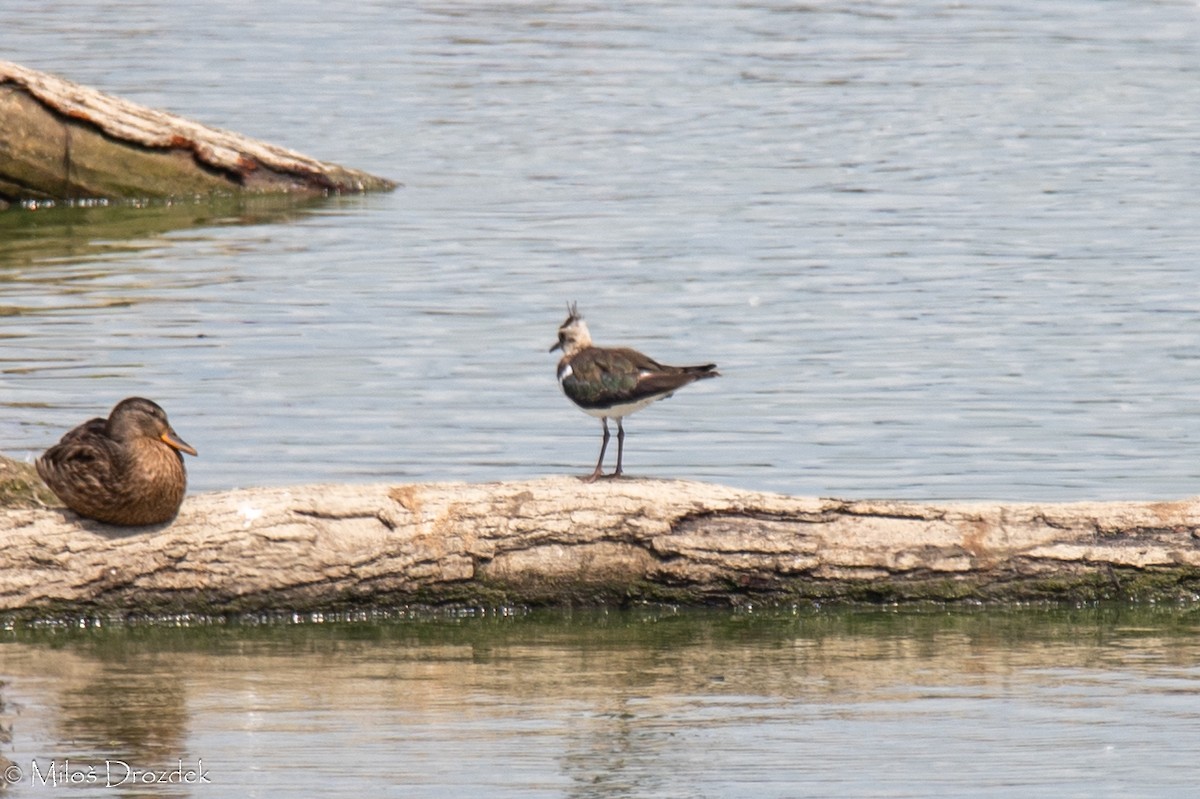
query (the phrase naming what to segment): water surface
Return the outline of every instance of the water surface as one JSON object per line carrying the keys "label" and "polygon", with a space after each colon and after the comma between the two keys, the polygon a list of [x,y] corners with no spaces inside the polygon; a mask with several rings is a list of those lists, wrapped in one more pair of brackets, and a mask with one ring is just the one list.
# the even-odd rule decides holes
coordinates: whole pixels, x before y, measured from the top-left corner
{"label": "water surface", "polygon": [[[73,425],[136,393],[158,399],[202,457],[189,462],[194,490],[320,481],[492,480],[589,471],[599,428],[559,395],[549,348],[568,301],[578,300],[599,342],[631,344],[667,362],[718,362],[722,374],[628,420],[628,471],[802,494],[938,499],[1129,499],[1191,496],[1200,481],[1195,256],[1200,247],[1196,112],[1200,104],[1200,10],[1194,2],[709,2],[383,2],[146,4],[128,0],[14,1],[0,19],[0,57],[403,182],[396,193],[315,203],[237,202],[11,211],[0,215],[0,452],[32,458]],[[297,625],[10,629],[0,644],[3,754],[24,772],[11,794],[36,797],[57,789],[29,782],[34,764],[123,762],[142,770],[204,763],[211,784],[71,789],[73,796],[767,797],[1159,797],[1194,793],[1198,632],[1190,607],[966,612],[828,611],[348,620]]]}
{"label": "water surface", "polygon": [[[122,795],[193,796],[598,797],[893,797],[972,796],[1156,797],[1189,795],[1200,776],[1192,748],[1200,729],[1200,642],[1193,609],[1040,609],[986,612],[814,610],[726,613],[653,611],[346,621],[290,625],[10,630],[0,645],[4,723],[13,727],[5,755],[24,771],[14,796],[41,796],[55,787],[30,780],[54,763],[123,777],[130,771],[203,766],[211,782]],[[111,796],[113,788],[83,785],[70,796]]]}
{"label": "water surface", "polygon": [[630,419],[627,464],[633,474],[693,478],[800,494],[966,499],[1166,498],[1192,495],[1199,480],[1195,252],[1200,251],[1195,112],[1200,105],[1200,11],[1194,2],[1050,2],[612,3],[208,3],[185,8],[83,0],[69,5],[21,2],[6,7],[0,49],[4,57],[147,103],[403,181],[403,190],[282,212],[183,210],[164,227],[158,210],[17,211],[4,215],[0,252],[0,451],[31,458],[69,427],[135,393],[157,398],[202,457],[190,463],[195,490],[332,480],[482,480],[587,472],[598,448],[598,426],[559,395],[549,348],[567,301],[578,300],[599,342],[632,344],[667,362],[717,362],[724,373]]}

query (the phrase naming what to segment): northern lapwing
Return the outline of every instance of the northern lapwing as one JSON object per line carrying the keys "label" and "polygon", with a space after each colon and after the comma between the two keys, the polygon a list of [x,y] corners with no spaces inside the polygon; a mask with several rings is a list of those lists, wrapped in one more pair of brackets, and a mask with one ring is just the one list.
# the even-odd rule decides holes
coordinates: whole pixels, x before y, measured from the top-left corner
{"label": "northern lapwing", "polygon": [[573,302],[568,308],[569,315],[558,331],[558,342],[550,348],[551,352],[562,349],[563,355],[557,366],[557,377],[565,395],[587,414],[601,419],[603,431],[602,445],[595,470],[583,479],[590,483],[603,476],[602,466],[610,435],[607,422],[609,418],[617,419],[618,454],[616,468],[609,477],[619,477],[622,473],[624,434],[622,418],[657,401],[670,397],[678,389],[697,380],[718,376],[715,364],[679,367],[664,365],[631,348],[594,347],[588,328]]}

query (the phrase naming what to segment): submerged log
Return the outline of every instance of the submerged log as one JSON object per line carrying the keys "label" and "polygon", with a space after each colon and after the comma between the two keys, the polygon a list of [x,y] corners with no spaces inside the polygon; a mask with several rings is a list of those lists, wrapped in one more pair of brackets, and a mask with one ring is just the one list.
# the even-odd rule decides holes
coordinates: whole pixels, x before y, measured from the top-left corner
{"label": "submerged log", "polygon": [[0,62],[0,201],[169,198],[235,192],[277,193],[282,192],[349,193],[394,189],[395,182],[359,171],[318,161],[299,153],[136,104],[17,64]]}
{"label": "submerged log", "polygon": [[1048,504],[948,504],[797,498],[700,483],[636,479],[586,484],[571,477],[488,484],[338,485],[242,490],[191,496],[173,525],[129,530],[82,520],[62,509],[12,509],[0,511],[0,610],[37,615],[108,613],[139,615],[392,608],[405,605],[674,602],[696,604],[822,601],[980,601],[1192,598],[1200,589],[1200,505],[1197,501]]}

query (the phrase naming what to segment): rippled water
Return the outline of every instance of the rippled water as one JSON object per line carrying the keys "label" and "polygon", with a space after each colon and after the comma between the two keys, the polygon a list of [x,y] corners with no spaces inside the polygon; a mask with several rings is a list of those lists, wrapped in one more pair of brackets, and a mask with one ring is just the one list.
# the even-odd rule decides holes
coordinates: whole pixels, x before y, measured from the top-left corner
{"label": "rippled water", "polygon": [[[146,2],[12,0],[1,15],[0,57],[403,182],[396,193],[318,203],[253,202],[0,213],[0,452],[31,458],[74,424],[135,393],[157,398],[201,456],[190,463],[193,489],[334,480],[485,480],[588,471],[600,431],[558,394],[549,348],[568,301],[577,299],[600,343],[628,343],[668,362],[719,362],[722,374],[628,420],[631,474],[688,477],[795,493],[921,498],[1126,499],[1190,496],[1200,482],[1195,253],[1200,251],[1196,108],[1200,108],[1200,8],[1193,2],[677,2]],[[25,772],[12,795],[47,794],[29,781],[32,764],[123,762],[145,770],[203,761],[212,785],[155,789],[154,795],[489,797],[1159,797],[1194,792],[1200,640],[1189,608],[1051,612],[632,614],[94,631],[12,630],[0,639],[1,753]],[[93,785],[71,795],[114,795]]]}
{"label": "rippled water", "polygon": [[559,396],[549,347],[568,300],[578,300],[599,342],[632,344],[667,362],[717,361],[724,373],[630,419],[627,464],[633,474],[695,478],[793,493],[965,499],[1153,498],[1192,495],[1199,481],[1195,254],[1200,248],[1195,109],[1200,106],[1200,10],[1194,2],[1096,2],[564,3],[211,3],[182,7],[84,0],[69,5],[21,2],[6,6],[0,55],[93,86],[405,182],[397,193],[294,208],[103,209],[6,212],[0,220],[0,451],[31,458],[70,426],[134,393],[156,397],[202,457],[190,463],[194,489],[333,480],[483,480],[588,471],[598,450],[598,426]]}
{"label": "rippled water", "polygon": [[84,785],[70,796],[111,796],[104,784],[137,772],[204,768],[210,782],[121,795],[187,796],[604,797],[898,797],[967,796],[1159,797],[1191,795],[1200,773],[1193,754],[1200,727],[1200,638],[1192,610],[1110,608],[973,613],[848,611],[580,614],[231,627],[10,631],[0,644],[2,721],[13,729],[3,754],[21,771],[15,796],[35,796],[52,789],[45,774],[96,771],[98,784]]}
{"label": "rippled water", "polygon": [[[3,10],[0,57],[404,182],[397,193],[313,203],[270,202],[2,212],[0,220],[0,452],[31,458],[72,425],[133,393],[157,398],[201,457],[190,462],[193,489],[335,480],[484,480],[589,471],[599,427],[559,396],[549,349],[568,300],[578,300],[599,342],[632,344],[667,362],[717,362],[724,373],[630,419],[626,465],[633,474],[694,478],[799,494],[924,498],[1099,499],[1191,496],[1199,482],[1195,262],[1200,240],[1195,108],[1200,108],[1200,10],[1194,2],[592,2],[50,3],[15,0]],[[1188,609],[1067,612],[700,614],[95,631],[11,631],[0,645],[5,755],[28,775],[33,763],[125,761],[140,769],[204,760],[213,784],[155,791],[156,796],[689,797],[1162,796],[1190,794],[1197,781],[1197,629]],[[83,787],[72,796],[112,796],[113,790]],[[45,794],[26,779],[13,795]]]}

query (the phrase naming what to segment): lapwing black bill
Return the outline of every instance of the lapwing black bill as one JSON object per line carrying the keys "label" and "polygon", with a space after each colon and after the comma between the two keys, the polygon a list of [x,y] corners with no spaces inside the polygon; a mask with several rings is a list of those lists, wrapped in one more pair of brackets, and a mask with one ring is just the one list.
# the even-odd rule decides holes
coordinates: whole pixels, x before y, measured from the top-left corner
{"label": "lapwing black bill", "polygon": [[[633,349],[594,346],[588,328],[573,302],[568,308],[568,317],[558,330],[558,341],[549,351],[562,350],[563,355],[558,364],[557,377],[565,395],[586,413],[601,420],[603,432],[601,449],[594,471],[583,479],[589,483],[603,477],[619,477],[623,474],[624,417],[660,400],[670,397],[676,390],[697,380],[719,376],[715,364],[680,367],[665,365]],[[608,475],[602,473],[604,457],[610,438],[608,418],[616,419],[617,425],[618,453],[615,471]]]}

